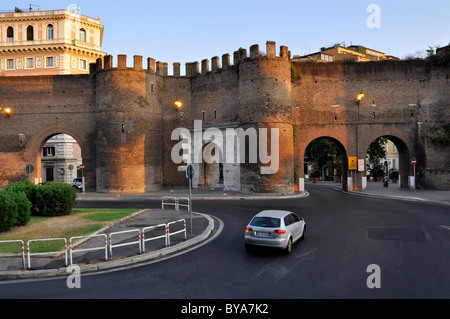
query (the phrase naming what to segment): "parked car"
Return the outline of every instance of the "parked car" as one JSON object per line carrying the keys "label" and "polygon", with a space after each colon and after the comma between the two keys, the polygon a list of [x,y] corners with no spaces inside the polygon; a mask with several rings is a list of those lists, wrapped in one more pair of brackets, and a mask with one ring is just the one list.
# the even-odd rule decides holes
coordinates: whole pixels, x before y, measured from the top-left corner
{"label": "parked car", "polygon": [[255,215],[245,229],[245,246],[248,250],[256,246],[273,247],[273,248],[284,249],[286,253],[290,253],[292,249],[292,245],[297,241],[304,238],[306,229],[306,224],[303,218],[301,218],[292,212],[281,210],[264,210]]}
{"label": "parked car", "polygon": [[73,187],[77,189],[75,190],[82,191],[83,189],[83,185],[82,178],[74,178],[72,184]]}

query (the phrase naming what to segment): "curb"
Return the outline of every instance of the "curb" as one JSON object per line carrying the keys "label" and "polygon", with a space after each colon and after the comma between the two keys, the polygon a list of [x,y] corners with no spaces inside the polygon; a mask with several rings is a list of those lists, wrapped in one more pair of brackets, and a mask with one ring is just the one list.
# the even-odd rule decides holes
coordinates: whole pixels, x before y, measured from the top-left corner
{"label": "curb", "polygon": [[[309,196],[309,193],[306,191],[302,191],[298,194],[280,195],[256,195],[250,196],[234,195],[212,196],[204,196],[198,195],[191,198],[193,200],[247,200],[270,199],[285,199],[300,198]],[[115,197],[108,197],[102,198],[102,196],[97,196],[95,195],[91,196],[87,195],[84,198],[80,197],[77,198],[78,201],[89,200],[130,200],[134,199],[155,200],[162,200],[160,198],[168,195],[160,196],[130,196],[124,195],[119,195]]]}
{"label": "curb", "polygon": [[391,195],[393,196],[378,194],[367,193],[361,192],[347,191],[347,192],[337,187],[328,185],[323,185],[330,188],[344,193],[353,195],[358,196],[388,199],[395,200],[411,201],[424,202],[428,202],[438,204],[446,205],[450,205],[450,202],[444,201],[435,200],[427,199],[416,197],[403,196],[399,196]]}
{"label": "curb", "polygon": [[[208,215],[196,212],[192,213],[205,217],[208,221],[208,225],[204,231],[201,234],[176,245],[163,248],[156,251],[110,261],[107,261],[95,264],[80,265],[80,274],[113,269],[119,267],[128,266],[147,261],[169,255],[197,244],[207,239],[210,235],[214,228],[214,219]],[[37,279],[62,276],[67,276],[72,274],[72,268],[69,266],[56,269],[30,270],[6,271],[0,272],[0,280],[29,279]],[[107,226],[108,228],[112,226]]]}

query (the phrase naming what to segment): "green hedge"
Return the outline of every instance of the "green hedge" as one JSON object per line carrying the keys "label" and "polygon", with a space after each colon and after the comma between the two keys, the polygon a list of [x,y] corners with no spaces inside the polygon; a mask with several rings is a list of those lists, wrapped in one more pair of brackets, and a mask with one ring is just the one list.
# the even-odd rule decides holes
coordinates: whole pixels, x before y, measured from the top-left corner
{"label": "green hedge", "polygon": [[45,216],[49,217],[66,215],[70,214],[76,202],[77,195],[75,188],[68,184],[64,183],[56,183],[52,182],[38,187],[29,181],[25,181],[10,185],[0,192],[0,232],[4,232],[8,231],[13,227],[26,225],[30,220],[31,215],[38,216]]}
{"label": "green hedge", "polygon": [[37,186],[29,180],[24,181],[9,185],[5,190],[11,191],[14,192],[24,192],[28,200],[31,204],[31,215],[36,215],[36,194],[38,186]]}
{"label": "green hedge", "polygon": [[37,187],[36,194],[36,215],[41,216],[59,216],[66,215],[70,214],[76,202],[77,195],[76,193],[76,189],[70,185],[66,183],[58,182],[51,182],[44,185]]}
{"label": "green hedge", "polygon": [[4,232],[9,231],[12,227],[17,226],[22,226],[29,222],[31,214],[30,207],[31,209],[31,204],[28,200],[24,192],[13,192],[10,190],[6,189],[0,192],[0,232]]}

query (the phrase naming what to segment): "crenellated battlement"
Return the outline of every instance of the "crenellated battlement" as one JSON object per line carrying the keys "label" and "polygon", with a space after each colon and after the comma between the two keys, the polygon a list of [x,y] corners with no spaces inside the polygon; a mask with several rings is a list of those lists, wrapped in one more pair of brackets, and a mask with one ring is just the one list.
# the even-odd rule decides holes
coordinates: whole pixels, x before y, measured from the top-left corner
{"label": "crenellated battlement", "polygon": [[[248,55],[246,49],[240,48],[233,53],[233,64],[231,64],[231,57],[229,53],[222,54],[221,60],[219,56],[215,56],[210,59],[203,59],[200,63],[199,61],[185,63],[185,77],[192,77],[206,74],[210,72],[218,72],[235,67],[248,60],[252,60],[264,58],[269,59],[277,59],[290,60],[290,52],[286,46],[280,46],[279,56],[276,53],[276,43],[273,41],[267,41],[266,46],[266,54],[262,53],[259,49],[259,45],[255,44],[250,47],[250,54]],[[133,55],[133,67],[127,67],[127,55],[118,55],[117,59],[117,67],[113,67],[113,55],[106,55],[105,57],[97,59],[96,63],[90,63],[90,75],[105,70],[119,69],[143,70],[143,57],[139,55]],[[168,63],[154,60],[156,59],[149,57],[147,60],[147,71],[161,76],[168,76]],[[173,73],[172,77],[181,77],[181,65],[178,61],[173,64]]]}

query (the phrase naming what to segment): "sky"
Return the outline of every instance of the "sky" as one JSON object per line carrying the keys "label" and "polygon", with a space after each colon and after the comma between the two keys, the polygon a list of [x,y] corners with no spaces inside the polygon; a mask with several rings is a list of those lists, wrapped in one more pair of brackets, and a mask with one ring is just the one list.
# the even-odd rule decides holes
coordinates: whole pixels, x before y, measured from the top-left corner
{"label": "sky", "polygon": [[402,58],[408,55],[426,55],[425,51],[431,46],[436,48],[450,44],[450,0],[388,0],[285,0],[281,1],[253,0],[190,0],[161,0],[155,1],[117,0],[1,0],[0,11],[12,10],[16,7],[28,10],[32,1],[33,9],[50,10],[65,9],[74,4],[78,5],[82,14],[94,18],[101,15],[104,32],[102,51],[112,55],[124,54],[128,55],[128,63],[131,67],[133,55],[141,55],[145,58],[150,57],[169,64],[169,75],[174,62],[181,62],[183,72],[185,63],[207,59],[227,53],[231,55],[241,47],[246,48],[248,53],[251,45],[258,44],[263,52],[267,41],[275,41],[278,47],[282,45],[287,46],[293,55],[303,55],[319,51],[323,47],[345,42],[345,45],[360,45]]}

